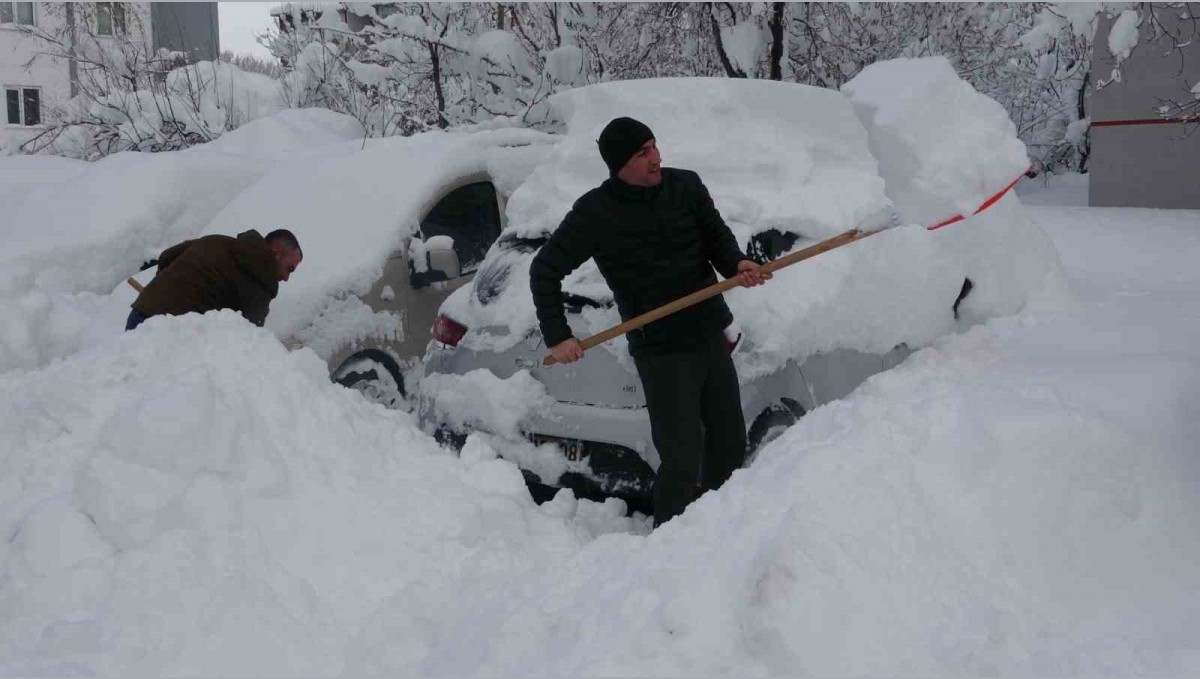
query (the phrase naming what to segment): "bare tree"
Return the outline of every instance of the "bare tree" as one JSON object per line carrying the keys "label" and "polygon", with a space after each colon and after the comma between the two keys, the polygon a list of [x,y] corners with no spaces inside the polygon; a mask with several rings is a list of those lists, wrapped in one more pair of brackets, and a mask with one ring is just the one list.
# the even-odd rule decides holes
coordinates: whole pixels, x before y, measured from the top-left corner
{"label": "bare tree", "polygon": [[274,78],[281,78],[284,73],[284,67],[276,60],[268,60],[253,55],[241,53],[235,53],[229,50],[223,50],[219,57],[221,62],[231,64],[244,72],[257,73]]}
{"label": "bare tree", "polygon": [[40,47],[26,67],[43,58],[68,63],[72,79],[72,99],[51,107],[43,121],[46,129],[19,147],[25,153],[53,151],[92,160],[121,150],[156,151],[183,148],[212,139],[230,126],[241,124],[232,101],[216,102],[217,109],[226,113],[217,130],[214,116],[201,113],[205,102],[214,104],[216,73],[205,74],[188,64],[188,57],[183,53],[152,49],[147,15],[135,5],[120,3],[46,3],[41,10],[58,16],[44,23],[54,29],[21,25],[17,28],[35,40]]}

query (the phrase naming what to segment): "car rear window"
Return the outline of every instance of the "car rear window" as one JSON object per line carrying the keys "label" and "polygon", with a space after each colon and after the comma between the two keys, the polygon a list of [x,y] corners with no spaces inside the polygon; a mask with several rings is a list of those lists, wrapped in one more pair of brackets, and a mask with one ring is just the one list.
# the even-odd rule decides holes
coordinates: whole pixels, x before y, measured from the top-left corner
{"label": "car rear window", "polygon": [[484,306],[495,300],[507,285],[513,267],[518,260],[535,252],[547,242],[547,237],[530,238],[519,237],[514,234],[504,234],[498,241],[494,249],[485,260],[477,272],[474,281],[474,290],[476,298]]}

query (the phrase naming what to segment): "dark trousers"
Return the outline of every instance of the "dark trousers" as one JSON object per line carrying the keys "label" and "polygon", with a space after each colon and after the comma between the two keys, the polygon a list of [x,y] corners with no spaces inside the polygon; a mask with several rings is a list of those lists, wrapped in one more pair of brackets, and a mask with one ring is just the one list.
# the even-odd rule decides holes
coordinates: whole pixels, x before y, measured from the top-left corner
{"label": "dark trousers", "polygon": [[655,526],[659,525],[679,514],[704,491],[719,488],[744,462],[747,444],[744,418],[741,407],[739,383],[729,350],[721,332],[714,332],[711,337],[698,345],[659,355],[637,355],[635,361],[646,398],[651,424],[652,439],[661,459],[654,488]]}
{"label": "dark trousers", "polygon": [[145,321],[148,317],[136,309],[132,309],[128,317],[125,331],[129,331],[132,330]]}

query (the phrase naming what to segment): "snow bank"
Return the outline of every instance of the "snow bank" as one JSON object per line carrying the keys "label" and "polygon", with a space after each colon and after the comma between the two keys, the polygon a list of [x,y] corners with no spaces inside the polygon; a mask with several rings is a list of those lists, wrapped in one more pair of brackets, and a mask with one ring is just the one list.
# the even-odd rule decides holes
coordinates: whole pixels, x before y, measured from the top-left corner
{"label": "snow bank", "polygon": [[[108,292],[164,248],[198,233],[222,206],[262,172],[261,162],[217,154],[147,154],[130,152],[112,155],[98,162],[70,167],[74,172],[57,181],[18,182],[19,190],[2,190],[7,218],[0,226],[0,238],[6,245],[0,256],[0,313],[5,327],[0,333],[0,372],[36,366],[84,347],[107,329],[93,327],[99,320],[111,332],[121,331],[128,309],[121,311],[100,295]],[[47,159],[36,157],[6,158],[6,165],[37,168]]]}
{"label": "snow bank", "polygon": [[936,231],[936,242],[956,259],[975,287],[959,309],[970,322],[1018,312],[1030,304],[1059,304],[1069,299],[1057,250],[1041,228],[1031,221],[1012,192],[979,215],[971,216],[979,207],[1019,177],[1029,165],[1025,150],[1004,108],[959,78],[945,57],[917,59],[899,59],[872,64],[842,88],[868,131],[871,147],[887,185],[887,192],[904,222],[931,227],[959,214],[969,218]]}
{"label": "snow bank", "polygon": [[[1074,314],[999,320],[938,342],[894,370],[878,375],[848,398],[809,413],[721,489],[647,537],[609,536],[588,545],[561,568],[543,570],[514,590],[447,608],[425,631],[437,645],[419,660],[399,655],[363,660],[371,671],[392,674],[663,676],[1076,675],[1193,674],[1200,666],[1191,629],[1200,623],[1200,588],[1194,565],[1200,556],[1200,504],[1193,489],[1199,477],[1187,405],[1197,385],[1195,317],[1169,323],[1180,334],[1155,333],[1165,319],[1151,308],[1140,315],[1151,357],[1135,366],[1119,365],[1121,320],[1101,305],[1085,320]],[[384,625],[371,633],[381,640],[402,637],[408,615],[396,605],[380,615]],[[1135,386],[1143,407],[1130,409],[1108,389]],[[1085,340],[1099,336],[1112,338],[1093,347]]]}
{"label": "snow bank", "polygon": [[444,374],[425,375],[421,385],[421,398],[429,400],[431,411],[441,422],[445,422],[457,431],[483,429],[510,439],[521,439],[520,426],[535,412],[553,403],[544,386],[526,370],[521,370],[502,380],[489,370],[479,369],[462,375]]}
{"label": "snow bank", "polygon": [[233,129],[251,121],[277,114],[287,107],[281,82],[267,75],[243,71],[231,63],[202,61],[170,72],[167,78],[168,87],[174,92],[200,92],[198,112],[209,130],[220,133],[227,129]]}
{"label": "snow bank", "polygon": [[869,134],[871,151],[879,161],[880,172],[887,183],[887,192],[904,222],[931,226],[959,214],[970,215],[986,200],[1022,175],[1029,163],[1024,144],[1017,138],[1015,127],[1002,106],[961,80],[945,57],[881,61],[870,65],[842,87]]}
{"label": "snow bank", "polygon": [[324,109],[311,108],[307,109],[286,109],[275,115],[250,122],[204,145],[193,147],[190,151],[219,151],[228,154],[275,160],[288,156],[309,153],[329,153],[328,145],[346,141],[362,140],[365,134],[363,126],[353,117]]}
{"label": "snow bank", "polygon": [[[263,169],[260,163],[218,154],[149,154],[129,152],[113,155],[91,164],[74,178],[32,187],[7,207],[8,218],[0,227],[0,238],[7,244],[0,258],[0,291],[20,280],[34,280],[42,290],[107,292],[143,260],[157,256],[162,243],[170,244],[198,232],[224,204],[257,178]],[[27,158],[10,158],[19,163]]]}
{"label": "snow bank", "polygon": [[902,342],[918,347],[956,328],[952,308],[965,273],[963,266],[920,226],[896,228],[778,272],[769,284],[752,289],[738,288],[725,295],[748,340],[747,350],[734,355],[741,379],[746,380],[776,370],[785,361],[843,347],[874,353],[886,353]]}
{"label": "snow bank", "polygon": [[[375,614],[385,603],[406,610],[412,625],[451,602],[452,590],[501,591],[539,569],[555,566],[601,532],[632,529],[619,503],[561,502],[542,510],[532,504],[518,470],[480,442],[461,460],[420,433],[409,415],[367,404],[357,393],[331,384],[324,365],[310,350],[288,353],[272,335],[254,328],[230,311],[159,320],[39,371],[0,376],[0,599],[0,674],[332,674],[344,671],[357,646],[374,641]],[[392,641],[387,653],[413,652],[430,641],[415,629]]]}

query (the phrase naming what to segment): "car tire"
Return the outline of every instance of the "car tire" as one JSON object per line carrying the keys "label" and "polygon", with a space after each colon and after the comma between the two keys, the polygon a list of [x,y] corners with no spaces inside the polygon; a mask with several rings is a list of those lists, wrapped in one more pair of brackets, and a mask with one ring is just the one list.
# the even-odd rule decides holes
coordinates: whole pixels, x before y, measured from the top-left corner
{"label": "car tire", "polygon": [[386,353],[377,349],[366,349],[349,356],[331,375],[331,379],[336,383],[359,392],[369,401],[396,410],[411,411],[412,407],[408,400],[402,373],[396,360]]}
{"label": "car tire", "polygon": [[785,398],[763,410],[754,420],[747,435],[748,448],[746,465],[749,466],[762,448],[780,435],[789,427],[796,423],[806,412],[799,402],[789,398]]}

